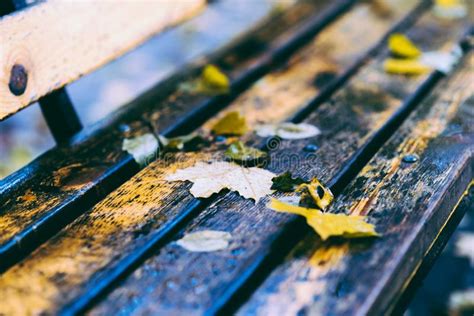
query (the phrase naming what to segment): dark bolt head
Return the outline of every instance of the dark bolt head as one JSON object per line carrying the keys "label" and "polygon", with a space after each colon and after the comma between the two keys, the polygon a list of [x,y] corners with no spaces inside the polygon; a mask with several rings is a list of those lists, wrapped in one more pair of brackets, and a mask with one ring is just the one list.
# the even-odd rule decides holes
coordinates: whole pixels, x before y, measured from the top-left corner
{"label": "dark bolt head", "polygon": [[22,95],[25,91],[27,86],[28,76],[27,72],[24,66],[17,64],[16,64],[12,67],[11,71],[9,84],[9,88],[12,93],[16,96],[18,96]]}
{"label": "dark bolt head", "polygon": [[405,156],[402,159],[403,162],[408,163],[413,163],[417,162],[419,158],[418,157],[417,155],[413,154],[409,154]]}
{"label": "dark bolt head", "polygon": [[315,152],[320,148],[317,145],[313,144],[309,144],[307,145],[302,149],[306,152]]}

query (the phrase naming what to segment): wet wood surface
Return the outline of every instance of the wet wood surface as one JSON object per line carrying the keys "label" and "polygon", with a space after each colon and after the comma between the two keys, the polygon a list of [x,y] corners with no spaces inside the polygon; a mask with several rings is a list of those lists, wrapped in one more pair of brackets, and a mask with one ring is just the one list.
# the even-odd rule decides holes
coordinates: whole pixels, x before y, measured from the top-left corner
{"label": "wet wood surface", "polygon": [[[148,38],[164,29],[198,13],[207,3],[203,0],[182,0],[178,1],[129,2],[119,5],[109,2],[89,4],[77,2],[43,2],[4,17],[0,19],[0,29],[2,48],[0,75],[2,79],[0,86],[0,121],[39,99],[41,97],[75,80],[141,44]],[[129,23],[132,16],[134,23]]]}
{"label": "wet wood surface", "polygon": [[[159,180],[176,168],[192,164],[198,159],[205,159],[206,153],[201,155],[195,154],[178,155],[172,159],[156,161],[91,210],[67,227],[21,263],[7,271],[3,276],[5,288],[11,289],[4,293],[14,300],[20,300],[19,292],[28,284],[27,279],[39,276],[38,283],[45,287],[44,291],[29,291],[23,300],[29,298],[35,304],[24,304],[35,311],[53,311],[70,302],[75,298],[101,286],[117,269],[147,243],[161,237],[172,229],[174,224],[188,214],[184,209],[192,207],[198,202],[190,196],[186,189],[187,185],[167,183]],[[393,1],[393,13],[389,19],[372,10],[370,5],[362,4],[323,31],[313,43],[299,53],[284,67],[266,77],[237,99],[229,108],[242,109],[251,121],[259,112],[264,119],[271,109],[258,103],[249,103],[259,97],[270,105],[284,97],[288,100],[286,105],[288,109],[267,117],[269,122],[285,119],[299,107],[303,107],[316,95],[320,88],[314,84],[314,76],[327,71],[328,65],[319,61],[333,56],[329,66],[341,73],[352,64],[354,59],[361,55],[379,40],[391,26],[414,8],[415,1]],[[348,26],[360,21],[361,14],[367,17],[367,12],[373,12],[368,16],[366,28],[352,28],[348,31]],[[294,85],[295,92],[291,96],[295,101],[284,94],[285,86]],[[283,92],[270,94],[266,91],[278,91],[271,86],[279,87]],[[303,64],[311,68],[312,72],[305,74]],[[347,42],[360,44],[351,46],[352,50],[347,50]],[[24,275],[24,286],[16,276]],[[310,89],[312,93],[299,95],[305,89]],[[16,285],[12,287],[6,285],[16,279]],[[61,281],[57,283],[57,272],[61,275]],[[363,36],[372,31],[373,37]],[[13,301],[4,307],[15,306]],[[375,24],[380,28],[371,28]],[[262,84],[268,88],[262,90]]]}
{"label": "wet wood surface", "polygon": [[[470,52],[453,75],[445,79],[438,71],[411,77],[385,74],[382,65],[387,55],[385,38],[395,30],[405,33],[424,50],[451,50],[465,35],[470,18],[448,21],[434,17],[427,3],[405,0],[362,2],[353,5],[349,0],[336,2],[303,1],[277,13],[255,30],[216,54],[180,72],[99,125],[80,133],[68,146],[55,148],[0,184],[0,230],[0,269],[6,270],[0,276],[0,314],[114,314],[226,314],[375,313],[390,313],[422,263],[432,259],[453,226],[454,209],[474,173],[473,161],[474,145],[472,84],[473,56]],[[202,160],[221,159],[227,144],[219,141],[197,152],[166,153],[140,171],[132,157],[121,150],[122,139],[146,133],[177,135],[197,130],[205,136],[217,119],[230,111],[240,111],[251,125],[289,120],[317,125],[323,133],[313,139],[290,141],[260,138],[251,133],[241,137],[244,142],[267,149],[272,158],[266,168],[276,173],[289,170],[305,178],[316,176],[330,186],[337,198],[330,211],[367,215],[383,235],[380,239],[352,241],[333,239],[323,243],[298,217],[274,212],[265,207],[267,199],[256,204],[226,190],[207,199],[193,199],[188,183],[164,181],[165,176]],[[180,82],[196,78],[206,62],[216,63],[232,80],[230,95],[211,97],[186,93],[178,88]],[[232,234],[230,248],[216,252],[192,253],[174,243],[185,234],[206,229],[223,230]],[[313,154],[302,150],[308,143],[319,147]],[[419,160],[408,164],[402,158],[413,153]]]}
{"label": "wet wood surface", "polygon": [[[122,139],[150,132],[168,134],[183,132],[183,129],[194,129],[200,122],[226,105],[232,97],[214,97],[186,94],[179,90],[179,83],[197,78],[204,63],[211,62],[220,66],[229,76],[236,93],[244,88],[246,83],[256,79],[272,64],[272,59],[277,55],[281,57],[286,54],[274,52],[286,47],[288,41],[300,41],[305,32],[311,33],[321,20],[328,18],[321,1],[305,1],[292,6],[281,13],[273,14],[253,31],[220,52],[216,52],[209,60],[204,60],[172,77],[132,103],[110,118],[79,134],[71,145],[56,148],[41,156],[22,170],[0,181],[0,228],[3,232],[0,236],[0,271],[15,262],[106,195],[137,172],[139,168],[131,156],[122,150]],[[342,1],[334,4],[335,9],[346,7],[349,2]],[[328,15],[337,14],[337,10],[331,9]]]}
{"label": "wet wood surface", "polygon": [[[279,255],[283,254],[307,232],[303,223],[292,216],[277,213],[265,208],[265,201],[254,205],[253,201],[245,200],[234,193],[220,195],[194,219],[173,237],[171,241],[157,249],[151,257],[113,290],[91,313],[97,315],[122,311],[139,314],[170,313],[195,313],[199,314],[232,311],[246,295],[255,280],[270,272]],[[314,113],[305,121],[321,128],[322,135],[310,141],[282,141],[271,153],[271,162],[268,168],[277,173],[289,170],[306,178],[315,176],[332,185],[340,178],[344,177],[350,167],[357,167],[355,162],[365,158],[370,147],[375,146],[378,133],[385,133],[392,119],[412,107],[411,100],[434,77],[424,76],[411,78],[387,75],[380,66],[386,56],[384,52],[363,69],[326,103],[320,105]],[[453,39],[461,36],[467,26],[465,22],[451,23],[448,27],[427,13],[408,33],[425,50],[450,49],[454,44]],[[230,232],[233,238],[229,249],[208,253],[192,253],[178,246],[174,241],[185,234],[206,229]],[[310,142],[314,142],[321,148],[314,154],[307,154],[302,149]],[[290,159],[294,164],[288,165]]]}
{"label": "wet wood surface", "polygon": [[[474,100],[471,93],[474,83],[471,79],[474,68],[474,56],[471,52],[451,78],[446,79],[420,106],[381,149],[338,198],[336,203],[330,207],[330,212],[367,215],[383,237],[368,241],[348,241],[336,240],[324,243],[310,232],[279,265],[239,311],[239,315],[315,313],[320,314],[335,313],[343,315],[350,314],[384,314],[390,312],[394,301],[411,279],[450,218],[456,216],[452,211],[474,175],[473,159],[474,155]],[[406,155],[416,155],[419,160],[413,163],[403,162]]]}

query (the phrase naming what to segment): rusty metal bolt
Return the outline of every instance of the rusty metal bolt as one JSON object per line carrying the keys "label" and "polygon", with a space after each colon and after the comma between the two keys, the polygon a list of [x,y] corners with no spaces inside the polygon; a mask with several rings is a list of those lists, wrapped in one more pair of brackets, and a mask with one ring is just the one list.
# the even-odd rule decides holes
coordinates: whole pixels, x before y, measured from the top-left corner
{"label": "rusty metal bolt", "polygon": [[12,93],[16,96],[20,96],[21,95],[25,92],[27,85],[28,78],[28,74],[27,71],[23,65],[16,64],[12,67],[11,71],[9,84],[9,88]]}

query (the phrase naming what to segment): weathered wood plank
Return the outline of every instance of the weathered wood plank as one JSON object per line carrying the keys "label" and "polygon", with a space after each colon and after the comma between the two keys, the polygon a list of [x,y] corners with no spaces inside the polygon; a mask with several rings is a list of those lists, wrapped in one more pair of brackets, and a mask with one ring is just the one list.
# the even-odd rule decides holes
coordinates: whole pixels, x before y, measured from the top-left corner
{"label": "weathered wood plank", "polygon": [[[95,308],[89,312],[95,315],[113,313],[123,310],[136,314],[166,314],[181,313],[212,314],[229,307],[228,303],[232,298],[234,305],[242,298],[240,290],[256,277],[270,272],[272,260],[280,255],[297,242],[306,230],[303,222],[291,216],[274,212],[265,207],[265,201],[256,204],[233,193],[222,194],[176,235],[172,239],[182,238],[183,234],[208,229],[230,232],[233,237],[229,249],[208,253],[192,253],[171,242],[162,246]],[[323,133],[314,140],[282,141],[277,149],[273,151],[269,169],[278,173],[290,169],[294,174],[308,178],[315,175],[322,180],[332,184],[346,173],[346,169],[375,145],[380,132],[384,133],[392,123],[411,108],[414,100],[424,92],[425,86],[433,77],[404,77],[387,75],[381,68],[385,53],[380,55],[365,68],[328,102],[323,104],[305,121],[319,126]],[[452,45],[452,40],[462,34],[466,22],[453,22],[448,27],[427,13],[410,31],[410,36],[425,49],[437,49]],[[316,154],[305,153],[303,149],[307,144],[315,141],[320,148]]]}
{"label": "weathered wood plank", "polygon": [[[232,90],[240,91],[267,70],[274,57],[283,54],[274,52],[300,41],[302,36],[317,29],[321,23],[330,18],[349,5],[350,1],[335,2],[332,10],[322,10],[323,1],[303,1],[290,7],[280,14],[272,14],[255,29],[251,30],[242,38],[211,57],[205,58],[191,67],[163,82],[116,114],[95,126],[85,130],[78,135],[71,146],[55,148],[40,157],[23,169],[0,182],[0,228],[3,232],[0,236],[0,270],[4,269],[29,252],[46,239],[140,170],[131,156],[121,150],[121,144],[124,137],[131,137],[148,132],[158,132],[166,135],[183,132],[183,128],[195,129],[205,118],[228,104],[232,97],[212,97],[186,94],[179,90],[179,83],[197,78],[204,64],[210,62],[221,66],[231,78]],[[286,48],[287,54],[291,53],[291,49]]]}
{"label": "weathered wood plank", "polygon": [[137,46],[156,33],[197,13],[205,4],[206,0],[186,0],[172,1],[161,0],[157,1],[141,1],[116,3],[108,1],[90,3],[65,1],[51,1],[40,3],[0,19],[0,40],[2,47],[0,58],[0,120],[4,119],[37,100],[41,97],[94,70]]}
{"label": "weathered wood plank", "polygon": [[[254,294],[238,313],[242,315],[315,313],[322,314],[387,314],[393,306],[394,300],[409,281],[428,252],[446,222],[454,215],[452,211],[464,190],[474,175],[474,99],[472,95],[474,83],[471,79],[474,68],[474,54],[470,53],[465,62],[451,78],[443,83],[400,128],[338,198],[329,211],[368,215],[383,236],[376,240],[347,242],[334,240],[324,243],[313,234],[309,234],[278,267]],[[402,160],[407,155],[417,155],[420,159],[411,165]]]}
{"label": "weathered wood plank", "polygon": [[[186,190],[187,185],[166,183],[161,179],[181,162],[180,165],[191,164],[197,159],[209,153],[175,155],[171,161],[163,160],[153,163],[94,208],[82,216],[41,247],[23,262],[7,271],[0,279],[0,287],[7,290],[1,294],[5,297],[4,309],[17,308],[16,300],[28,299],[31,304],[22,304],[35,311],[54,311],[81,295],[93,293],[114,276],[117,271],[150,243],[160,238],[171,230],[176,223],[191,214],[185,209],[194,207],[198,201],[192,198]],[[327,65],[318,60],[330,60],[333,71],[341,72],[352,65],[354,59],[375,43],[392,25],[416,5],[415,1],[402,1],[392,1],[393,11],[389,18],[371,10],[371,6],[367,4],[360,4],[352,11],[330,26],[309,46],[302,51],[284,68],[265,77],[264,82],[254,86],[231,105],[232,109],[242,109],[249,117],[257,117],[257,113],[262,114],[262,120],[272,121],[285,119],[289,113],[307,104],[320,89],[313,84],[315,76],[328,70]],[[269,113],[271,106],[264,107],[248,102],[260,96],[271,105],[283,97],[287,99],[290,111],[281,111],[279,115],[263,115]],[[24,298],[20,293],[26,285],[27,279],[41,287],[46,287],[44,291],[27,291]],[[285,89],[276,90],[271,87],[290,87],[296,85],[290,97],[285,95]],[[348,27],[360,21],[361,14],[366,18],[360,29]],[[262,83],[272,91],[282,91],[269,94],[260,87]],[[304,93],[302,98],[297,95],[309,88],[313,94]],[[22,274],[23,282],[14,275]],[[61,276],[61,282],[56,281],[58,272]],[[16,285],[8,286],[15,278]],[[365,36],[369,31],[373,36]]]}

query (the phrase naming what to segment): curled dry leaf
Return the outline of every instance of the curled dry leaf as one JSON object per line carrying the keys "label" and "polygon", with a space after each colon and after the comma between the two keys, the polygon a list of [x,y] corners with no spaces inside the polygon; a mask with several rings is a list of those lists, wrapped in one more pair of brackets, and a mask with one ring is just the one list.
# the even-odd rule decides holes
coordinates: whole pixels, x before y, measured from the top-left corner
{"label": "curled dry leaf", "polygon": [[257,127],[256,132],[258,136],[262,137],[277,136],[283,139],[289,139],[287,140],[296,139],[303,139],[313,137],[318,135],[322,132],[315,126],[310,124],[303,123],[297,124],[285,122],[283,123],[275,124],[271,124],[261,125]]}
{"label": "curled dry leaf", "polygon": [[189,251],[196,252],[210,252],[215,251],[222,250],[227,248],[232,237],[230,233],[222,231],[206,230],[187,234],[181,239],[175,242],[180,246]]}
{"label": "curled dry leaf", "polygon": [[169,181],[190,181],[194,183],[190,190],[191,194],[195,197],[200,198],[206,198],[225,189],[229,189],[237,192],[243,197],[257,201],[273,192],[270,188],[272,184],[272,179],[275,175],[271,172],[257,167],[245,168],[233,163],[225,162],[216,162],[210,163],[198,162],[192,167],[178,170],[165,178]]}
{"label": "curled dry leaf", "polygon": [[331,236],[339,236],[347,238],[374,237],[379,235],[375,230],[374,226],[364,221],[367,217],[363,216],[356,216],[341,214],[324,213],[317,209],[311,209],[285,203],[276,199],[272,198],[268,206],[271,209],[280,212],[295,214],[303,216],[306,218],[307,222],[324,241]]}
{"label": "curled dry leaf", "polygon": [[122,150],[126,151],[133,156],[134,160],[141,166],[146,165],[149,160],[152,159],[157,152],[159,147],[158,141],[154,135],[149,133],[143,135],[132,138],[128,138],[123,140],[122,146]]}
{"label": "curled dry leaf", "polygon": [[390,52],[396,56],[406,58],[415,58],[421,56],[421,50],[408,38],[404,35],[399,33],[395,33],[390,36],[388,40],[388,44]]}
{"label": "curled dry leaf", "polygon": [[239,112],[233,111],[228,113],[217,122],[211,129],[212,132],[217,135],[244,135],[248,130],[248,128],[245,117],[241,116]]}
{"label": "curled dry leaf", "polygon": [[298,186],[296,190],[301,196],[299,205],[306,207],[315,207],[321,210],[325,211],[328,206],[332,203],[334,197],[330,189],[325,186],[315,177],[311,181],[310,183],[304,183]]}
{"label": "curled dry leaf", "polygon": [[228,148],[225,153],[226,158],[237,163],[241,165],[248,166],[253,166],[260,165],[268,159],[268,155],[267,153],[255,148],[246,146],[240,141],[236,141],[231,144]]}

